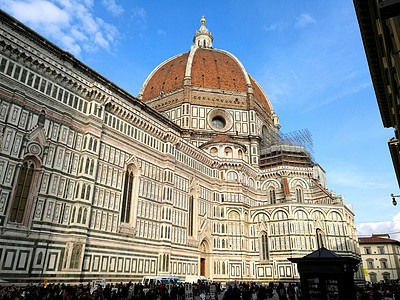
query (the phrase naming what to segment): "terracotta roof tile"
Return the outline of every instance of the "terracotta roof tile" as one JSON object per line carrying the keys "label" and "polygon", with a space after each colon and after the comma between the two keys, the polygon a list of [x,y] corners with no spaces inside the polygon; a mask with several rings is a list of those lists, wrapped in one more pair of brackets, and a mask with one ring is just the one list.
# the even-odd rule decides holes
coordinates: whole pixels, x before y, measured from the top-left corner
{"label": "terracotta roof tile", "polygon": [[237,62],[232,58],[224,53],[207,49],[197,49],[193,59],[191,74],[191,82],[193,86],[197,86],[211,88],[236,91],[246,91],[246,82],[244,73]]}
{"label": "terracotta roof tile", "polygon": [[388,238],[382,237],[382,235],[373,235],[370,237],[361,237],[357,240],[359,240],[359,244],[377,244],[394,243],[398,243],[400,246],[400,242],[399,241]]}
{"label": "terracotta roof tile", "polygon": [[184,77],[189,53],[185,53],[179,56],[172,60],[161,65],[159,69],[153,75],[148,82],[146,87],[143,92],[142,100],[145,101],[153,98],[159,96],[161,91],[166,93],[172,91],[181,87],[183,87],[183,81]]}

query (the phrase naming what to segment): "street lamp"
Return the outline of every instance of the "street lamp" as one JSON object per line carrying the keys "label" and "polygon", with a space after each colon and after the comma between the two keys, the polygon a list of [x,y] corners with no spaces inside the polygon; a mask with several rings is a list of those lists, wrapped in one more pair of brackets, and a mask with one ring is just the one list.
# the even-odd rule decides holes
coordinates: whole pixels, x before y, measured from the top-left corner
{"label": "street lamp", "polygon": [[397,201],[396,201],[395,197],[400,197],[400,195],[397,195],[391,194],[392,199],[392,203],[395,207],[397,205]]}

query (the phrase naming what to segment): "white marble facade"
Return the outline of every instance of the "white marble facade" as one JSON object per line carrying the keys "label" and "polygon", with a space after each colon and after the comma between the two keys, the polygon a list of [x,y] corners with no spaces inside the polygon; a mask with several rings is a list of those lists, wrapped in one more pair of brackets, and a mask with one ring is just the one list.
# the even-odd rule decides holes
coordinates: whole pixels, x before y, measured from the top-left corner
{"label": "white marble facade", "polygon": [[239,280],[274,281],[289,281],[298,279],[296,267],[286,258],[304,256],[317,248],[317,231],[327,248],[343,255],[359,257],[353,212],[343,199],[328,193],[323,170],[319,165],[305,166],[282,165],[263,169],[258,165],[259,147],[263,117],[254,110],[225,109],[239,129],[240,141],[250,136],[248,144],[230,140],[211,141],[203,135],[189,139],[176,119],[190,109],[193,130],[207,124],[206,115],[215,108],[186,104],[177,106],[161,113],[149,108],[147,104],[122,90],[93,71],[68,53],[58,48],[4,13],[0,13],[0,279],[12,282],[66,281],[75,282],[101,278],[113,281],[139,280],[145,275],[175,275],[179,277],[201,274],[215,281]]}

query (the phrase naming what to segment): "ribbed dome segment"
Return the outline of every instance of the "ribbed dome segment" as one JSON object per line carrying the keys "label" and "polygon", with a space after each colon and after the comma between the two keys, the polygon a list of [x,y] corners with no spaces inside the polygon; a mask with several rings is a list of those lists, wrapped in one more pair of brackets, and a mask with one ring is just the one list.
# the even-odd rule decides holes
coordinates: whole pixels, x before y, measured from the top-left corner
{"label": "ribbed dome segment", "polygon": [[210,49],[205,49],[199,48],[194,55],[191,72],[191,85],[196,86],[235,91],[246,91],[246,80],[242,69],[234,59],[222,52]]}
{"label": "ribbed dome segment", "polygon": [[253,96],[270,112],[272,111],[272,107],[270,103],[265,94],[257,82],[249,75],[250,81],[253,88]]}
{"label": "ribbed dome segment", "polygon": [[158,96],[162,93],[167,93],[174,90],[182,87],[189,53],[184,53],[173,58],[163,63],[156,69],[152,73],[145,84],[144,89],[142,87],[142,95],[141,97],[143,101],[146,101],[153,98]]}

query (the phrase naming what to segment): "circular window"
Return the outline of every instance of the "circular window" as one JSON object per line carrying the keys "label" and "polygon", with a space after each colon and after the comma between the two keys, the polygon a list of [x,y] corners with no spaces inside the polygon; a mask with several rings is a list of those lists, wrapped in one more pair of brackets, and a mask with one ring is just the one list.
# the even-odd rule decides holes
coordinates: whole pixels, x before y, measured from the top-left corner
{"label": "circular window", "polygon": [[220,116],[217,116],[212,119],[212,123],[213,127],[217,128],[218,129],[223,129],[225,127],[226,123],[225,119],[224,118]]}
{"label": "circular window", "polygon": [[216,108],[211,111],[210,111],[207,117],[207,120],[208,124],[211,128],[212,129],[216,131],[223,132],[228,131],[233,125],[233,118],[231,114],[225,110]]}

